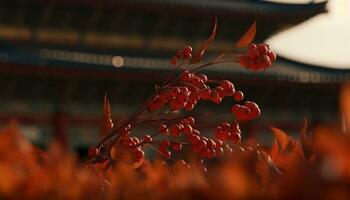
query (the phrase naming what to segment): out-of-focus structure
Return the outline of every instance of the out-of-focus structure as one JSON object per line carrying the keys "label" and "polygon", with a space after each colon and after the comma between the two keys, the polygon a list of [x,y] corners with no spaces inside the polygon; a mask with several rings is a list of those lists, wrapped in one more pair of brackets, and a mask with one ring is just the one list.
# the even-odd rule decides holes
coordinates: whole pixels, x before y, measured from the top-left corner
{"label": "out-of-focus structure", "polygon": [[[159,83],[171,69],[168,59],[177,50],[188,44],[195,47],[209,35],[213,19],[216,15],[219,20],[218,34],[208,56],[231,49],[233,44],[253,21],[257,21],[258,27],[257,42],[261,42],[279,31],[295,25],[325,11],[326,2],[302,4],[287,4],[253,0],[190,0],[136,0],[59,0],[55,1],[33,0],[2,0],[0,4],[0,123],[5,123],[12,118],[17,118],[27,134],[36,143],[46,143],[54,133],[63,141],[68,141],[72,146],[83,147],[95,141],[100,120],[104,92],[109,94],[115,119],[130,113],[150,95],[155,84]],[[298,129],[305,116],[314,121],[333,120],[337,115],[337,95],[339,83],[350,78],[347,72],[324,69],[280,58],[268,72],[253,73],[234,65],[221,65],[207,70],[210,76],[219,77],[227,77],[235,83],[236,87],[245,90],[247,99],[254,99],[264,109],[261,119],[245,127],[246,134],[266,131],[266,121],[271,125],[277,124],[287,129]],[[213,112],[208,105],[203,105],[203,109],[209,114]]]}

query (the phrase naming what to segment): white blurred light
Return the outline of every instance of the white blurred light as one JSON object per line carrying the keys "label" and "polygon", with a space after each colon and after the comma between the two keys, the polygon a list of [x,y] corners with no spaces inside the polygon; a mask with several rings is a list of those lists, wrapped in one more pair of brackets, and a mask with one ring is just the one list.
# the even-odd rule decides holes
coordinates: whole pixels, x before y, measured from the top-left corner
{"label": "white blurred light", "polygon": [[329,0],[327,7],[328,13],[319,15],[309,20],[276,35],[266,41],[277,53],[279,55],[294,60],[308,64],[340,69],[350,69],[350,59],[349,55],[350,43],[350,0]]}
{"label": "white blurred light", "polygon": [[120,56],[114,56],[112,59],[112,65],[115,67],[119,68],[124,66],[124,58]]}

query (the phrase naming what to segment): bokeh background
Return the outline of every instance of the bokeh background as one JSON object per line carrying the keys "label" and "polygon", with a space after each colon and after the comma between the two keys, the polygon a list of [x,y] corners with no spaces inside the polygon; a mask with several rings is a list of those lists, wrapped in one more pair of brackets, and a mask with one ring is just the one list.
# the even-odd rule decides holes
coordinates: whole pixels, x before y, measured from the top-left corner
{"label": "bokeh background", "polygon": [[[114,121],[130,114],[152,93],[155,85],[161,83],[172,68],[169,63],[169,58],[179,49],[189,44],[195,48],[210,35],[213,19],[218,16],[218,34],[208,53],[207,58],[232,49],[233,45],[253,22],[257,21],[257,35],[254,42],[268,42],[277,53],[278,58],[275,64],[267,71],[254,73],[233,64],[216,66],[204,70],[209,77],[229,79],[234,82],[236,88],[243,91],[247,99],[258,103],[262,111],[261,118],[242,125],[243,137],[255,135],[263,142],[269,143],[271,136],[268,126],[276,126],[292,134],[298,133],[306,117],[312,126],[322,123],[335,123],[339,120],[338,103],[338,95],[341,84],[350,78],[350,58],[348,54],[349,41],[345,24],[350,24],[348,0],[311,1],[299,0],[262,1],[254,0],[84,0],[0,0],[0,123],[2,127],[12,119],[17,120],[22,131],[33,143],[44,146],[55,136],[70,148],[84,152],[88,146],[97,142],[99,138],[98,132],[101,120],[103,99],[105,93],[109,95]],[[204,113],[202,122],[233,120],[233,116],[227,112],[232,104],[232,100],[225,100],[221,106],[203,103],[193,113]]]}

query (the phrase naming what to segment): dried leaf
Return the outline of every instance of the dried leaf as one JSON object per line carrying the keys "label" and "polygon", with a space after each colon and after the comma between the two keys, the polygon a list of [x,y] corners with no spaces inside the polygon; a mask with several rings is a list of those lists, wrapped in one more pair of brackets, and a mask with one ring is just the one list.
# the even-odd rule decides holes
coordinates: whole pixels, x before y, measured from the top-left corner
{"label": "dried leaf", "polygon": [[270,128],[272,131],[274,135],[277,140],[277,142],[281,145],[281,149],[283,152],[286,148],[290,140],[290,139],[287,134],[283,131],[279,129],[274,127],[270,127]]}
{"label": "dried leaf", "polygon": [[278,175],[282,174],[276,166],[270,156],[264,151],[260,151],[260,153],[258,157],[258,160],[255,166],[255,169],[258,175],[260,176],[262,184],[265,187],[267,187],[272,178]]}
{"label": "dried leaf", "polygon": [[102,120],[102,125],[100,130],[100,134],[101,136],[105,136],[109,134],[110,131],[113,127],[113,123],[111,117],[111,109],[108,97],[107,98],[107,93],[104,97],[103,113]]}
{"label": "dried leaf", "polygon": [[237,48],[241,48],[246,46],[250,43],[252,42],[255,37],[256,33],[256,22],[254,22],[246,32],[238,41],[238,42],[235,43],[235,47]]}
{"label": "dried leaf", "polygon": [[269,154],[272,159],[276,158],[279,154],[279,149],[277,140],[275,137],[274,142],[272,146]]}
{"label": "dried leaf", "polygon": [[217,27],[217,18],[215,18],[213,29],[211,34],[209,38],[203,43],[201,45],[199,49],[197,49],[190,62],[191,64],[195,64],[201,61],[205,53],[209,47],[209,46],[213,41],[216,35]]}
{"label": "dried leaf", "polygon": [[301,146],[296,140],[292,139],[291,138],[286,148],[286,152],[288,153],[292,153],[302,160],[304,161],[305,160],[304,155],[304,153]]}

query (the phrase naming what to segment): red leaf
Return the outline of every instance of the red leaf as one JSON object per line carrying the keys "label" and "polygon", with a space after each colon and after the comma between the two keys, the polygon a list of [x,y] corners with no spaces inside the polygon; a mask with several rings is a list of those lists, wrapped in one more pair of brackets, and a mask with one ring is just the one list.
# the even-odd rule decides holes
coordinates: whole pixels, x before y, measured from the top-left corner
{"label": "red leaf", "polygon": [[254,22],[246,32],[239,40],[239,41],[235,43],[235,47],[240,48],[247,46],[248,44],[252,42],[256,34],[256,22]]}
{"label": "red leaf", "polygon": [[100,135],[104,136],[109,134],[109,132],[113,127],[113,123],[111,117],[111,109],[108,97],[107,98],[107,93],[104,97],[103,113],[102,120],[102,125],[100,131]]}
{"label": "red leaf", "polygon": [[211,34],[209,38],[203,43],[201,45],[199,49],[197,49],[190,62],[191,64],[195,64],[201,61],[206,51],[209,47],[209,46],[213,41],[216,35],[217,25],[217,18],[215,18],[213,29]]}
{"label": "red leaf", "polygon": [[279,129],[274,127],[270,127],[270,128],[272,131],[274,135],[277,140],[277,142],[281,145],[281,149],[283,152],[286,148],[290,140],[287,134],[283,131]]}

